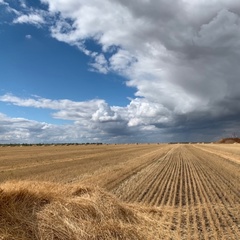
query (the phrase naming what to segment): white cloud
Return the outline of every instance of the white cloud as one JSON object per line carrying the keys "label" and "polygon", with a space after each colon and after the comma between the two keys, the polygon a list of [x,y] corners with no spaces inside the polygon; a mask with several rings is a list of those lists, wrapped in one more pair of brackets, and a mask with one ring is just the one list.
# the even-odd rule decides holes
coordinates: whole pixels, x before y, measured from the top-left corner
{"label": "white cloud", "polygon": [[[206,122],[217,121],[217,119],[236,116],[240,114],[238,106],[240,83],[238,79],[240,72],[238,65],[240,57],[239,33],[240,23],[240,2],[236,0],[206,1],[202,0],[194,1],[183,0],[171,1],[164,0],[156,1],[140,1],[136,3],[123,0],[105,1],[104,5],[98,1],[69,1],[43,0],[49,4],[49,12],[61,14],[61,24],[66,23],[65,19],[71,19],[73,23],[68,25],[68,31],[59,31],[57,21],[54,27],[54,37],[74,45],[84,42],[84,39],[91,38],[102,46],[102,52],[95,56],[95,62],[91,65],[98,71],[104,73],[111,71],[123,75],[128,79],[127,86],[138,89],[135,94],[137,98],[132,100],[130,104],[124,108],[117,108],[121,114],[121,119],[125,119],[129,127],[139,126],[155,126],[162,128],[169,126],[178,126],[187,127],[187,122],[206,125]],[[223,109],[229,109],[230,101],[233,106],[227,112]],[[116,51],[111,52],[111,47],[115,47]],[[202,118],[202,123],[197,121]]]}
{"label": "white cloud", "polygon": [[162,105],[158,103],[154,103],[150,102],[143,98],[137,98],[133,100],[132,100],[130,104],[128,105],[127,110],[127,111],[129,115],[129,119],[128,126],[148,125],[154,125],[158,123],[163,123],[170,122],[171,120],[171,112]]}
{"label": "white cloud", "polygon": [[24,37],[29,40],[32,39],[32,36],[29,34]]}
{"label": "white cloud", "polygon": [[9,3],[4,1],[5,0],[0,0],[0,5],[3,5],[5,9],[6,12],[12,14],[10,13],[15,13],[13,14],[18,15],[19,13],[20,12],[15,9],[11,7],[10,7]]}
{"label": "white cloud", "polygon": [[86,118],[90,117],[93,112],[97,111],[99,105],[104,104],[104,100],[97,100],[99,99],[83,102],[77,102],[66,99],[58,100],[54,100],[43,98],[37,96],[33,96],[33,98],[20,98],[11,94],[7,94],[0,96],[0,101],[5,102],[11,103],[17,106],[25,107],[42,108],[55,110],[59,111],[53,115],[59,118],[71,120],[75,120],[75,118],[81,117],[81,116]]}
{"label": "white cloud", "polygon": [[0,0],[0,4],[7,5],[9,5],[5,2],[4,1],[4,0]]}
{"label": "white cloud", "polygon": [[37,25],[43,24],[45,22],[42,16],[36,13],[30,13],[32,14],[25,15],[21,15],[19,16],[15,19],[14,19],[13,23],[24,24],[22,23]]}
{"label": "white cloud", "polygon": [[109,122],[113,121],[112,122],[116,121],[121,120],[120,116],[118,114],[116,109],[114,112],[114,108],[109,107],[105,102],[102,102],[98,104],[98,110],[93,113],[92,116],[92,121]]}
{"label": "white cloud", "polygon": [[94,69],[92,70],[96,70],[101,73],[106,74],[108,73],[109,69],[108,62],[104,56],[103,54],[99,54],[94,57],[94,62],[89,65]]}
{"label": "white cloud", "polygon": [[11,118],[1,113],[0,114],[0,131],[1,135],[0,140],[1,143],[22,142],[20,143],[27,142],[33,140],[41,134],[41,129],[45,126],[49,124],[45,123],[39,123],[35,121],[31,121],[23,118]]}
{"label": "white cloud", "polygon": [[[122,121],[131,126],[137,126],[131,123],[137,119],[138,119],[138,125],[149,125],[158,123],[162,122],[166,122],[167,118],[169,121],[171,112],[168,109],[156,102],[155,104],[149,103],[145,98],[140,98],[132,99],[129,105],[125,107],[110,106],[103,100],[99,99],[88,101],[81,102],[77,102],[65,99],[59,100],[54,100],[42,98],[36,96],[32,98],[23,99],[13,95],[9,94],[4,95],[0,96],[0,101],[13,104],[14,105],[22,107],[27,107],[51,109],[56,111],[51,115],[55,118],[76,121],[84,123],[88,123],[92,122],[93,124],[97,123],[116,122]],[[163,115],[160,119],[158,116],[162,114]]]}
{"label": "white cloud", "polygon": [[114,107],[110,107],[104,100],[99,99],[81,102],[77,102],[66,99],[58,100],[54,100],[42,98],[36,96],[32,98],[23,99],[10,94],[6,94],[0,97],[0,101],[13,104],[14,105],[22,107],[31,107],[36,108],[51,109],[56,111],[51,115],[55,118],[75,121],[84,125],[85,123],[88,124],[98,122],[118,121],[119,117]]}
{"label": "white cloud", "polygon": [[33,121],[28,119],[20,118],[11,118],[1,113],[0,114],[0,143],[38,143],[45,142],[43,143],[66,142],[96,142],[96,138],[94,141],[94,135],[89,130],[87,131],[77,125],[59,125],[61,126],[46,123],[42,122]]}
{"label": "white cloud", "polygon": [[[0,142],[76,142],[131,142],[172,141],[174,136],[174,141],[183,140],[187,141],[198,136],[200,140],[206,133],[201,129],[196,135],[193,122],[195,121],[202,124],[203,116],[199,115],[189,115],[187,119],[185,115],[178,114],[177,116],[162,105],[158,103],[150,103],[147,99],[141,98],[132,99],[129,105],[125,107],[110,106],[103,100],[95,100],[84,102],[76,102],[68,100],[53,100],[37,97],[26,99],[22,99],[15,96],[6,94],[0,97],[0,101],[23,107],[46,108],[53,110],[52,117],[60,119],[73,121],[66,125],[57,125],[39,122],[21,118],[11,118],[0,113],[0,131],[1,135]],[[207,130],[211,137],[219,136],[219,127],[226,132],[234,132],[234,125],[225,126],[220,122],[214,122],[216,129]],[[189,125],[186,127],[180,124],[183,121],[188,121]]]}
{"label": "white cloud", "polygon": [[[87,102],[75,102],[68,100],[52,100],[40,98],[20,99],[14,96],[6,95],[1,97],[1,101],[10,102],[19,106],[43,108],[49,108],[54,110],[53,117],[58,118],[72,120],[77,124],[96,129],[100,132],[115,134],[122,132],[136,136],[138,132],[154,130],[163,131],[165,135],[170,136],[175,132],[200,131],[201,127],[210,130],[214,124],[216,129],[225,128],[223,123],[237,127],[237,120],[240,114],[239,99],[240,80],[239,82],[240,69],[238,65],[240,58],[239,30],[240,26],[240,2],[236,0],[193,0],[151,0],[147,1],[105,0],[103,5],[99,0],[88,1],[80,0],[42,0],[42,3],[48,4],[49,15],[54,16],[48,24],[52,37],[77,47],[91,58],[90,63],[91,69],[104,74],[112,72],[122,75],[127,79],[127,86],[136,88],[135,96],[126,107],[110,106],[103,100],[94,100]],[[14,22],[40,24],[45,21],[42,13],[33,11],[29,14],[19,16]],[[85,46],[86,39],[94,40],[101,48],[100,52],[95,52]]]}
{"label": "white cloud", "polygon": [[27,8],[26,0],[20,0],[20,4],[22,8]]}
{"label": "white cloud", "polygon": [[111,69],[114,71],[119,73],[120,74],[127,74],[126,71],[127,70],[131,67],[131,65],[135,63],[136,62],[136,58],[132,55],[130,55],[130,52],[122,49],[119,49],[116,54],[112,55],[110,59],[109,58]]}
{"label": "white cloud", "polygon": [[[39,123],[37,129],[41,128],[41,135],[39,134],[35,136],[38,140],[42,135],[42,138],[48,141],[53,141],[51,135],[54,133],[48,131],[52,129],[56,130],[54,136],[60,138],[59,141],[65,136],[66,139],[71,136],[74,140],[82,141],[79,136],[75,138],[76,132],[73,135],[73,129],[79,132],[80,136],[84,136],[85,141],[89,141],[95,138],[105,142],[109,142],[113,141],[118,142],[131,141],[131,136],[133,141],[137,141],[136,135],[140,134],[143,125],[148,134],[148,131],[154,127],[147,127],[146,124],[154,124],[161,121],[161,119],[153,120],[155,112],[158,111],[158,106],[149,106],[149,104],[140,100],[133,100],[129,106],[125,107],[109,106],[105,101],[100,99],[83,102],[76,102],[68,100],[53,100],[37,97],[24,99],[8,94],[0,96],[0,101],[16,105],[22,107],[45,108],[53,110],[52,117],[60,119],[73,121],[73,124],[67,126],[56,126]],[[26,122],[24,119],[24,124],[25,128],[21,126],[21,125],[18,119],[18,126],[14,124],[13,128],[21,129],[22,134],[27,138],[24,134],[30,134],[29,137],[34,135],[34,130],[29,124],[35,121]],[[136,118],[138,120],[138,124],[133,124]],[[10,119],[9,124],[16,120]],[[49,139],[46,138],[48,132],[50,135]],[[65,129],[66,133],[62,133],[63,129]],[[126,139],[130,136],[129,140]],[[12,136],[13,133],[9,134]],[[61,134],[59,135],[59,130]]]}

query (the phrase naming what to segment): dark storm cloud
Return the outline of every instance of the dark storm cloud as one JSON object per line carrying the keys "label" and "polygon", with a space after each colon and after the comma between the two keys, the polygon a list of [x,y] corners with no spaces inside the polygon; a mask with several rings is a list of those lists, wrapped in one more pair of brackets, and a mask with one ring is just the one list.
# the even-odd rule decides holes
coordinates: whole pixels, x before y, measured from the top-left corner
{"label": "dark storm cloud", "polygon": [[[84,132],[84,137],[91,137],[95,134],[99,139],[115,138],[119,141],[125,139],[121,136],[126,136],[133,141],[143,138],[149,141],[167,140],[171,141],[175,139],[192,141],[201,139],[210,141],[232,131],[237,131],[239,126],[240,106],[240,70],[239,66],[240,58],[240,2],[236,0],[151,0],[129,1],[123,0],[105,1],[104,5],[96,0],[89,1],[77,0],[61,0],[60,4],[55,0],[42,0],[48,7],[49,15],[58,17],[48,24],[52,37],[58,40],[76,46],[91,58],[91,66],[96,71],[106,74],[110,73],[120,74],[127,78],[126,85],[136,89],[136,97],[130,100],[126,107],[110,106],[103,100],[94,100],[80,103],[67,100],[56,101],[48,99],[20,99],[16,97],[7,95],[1,97],[2,101],[25,107],[34,106],[38,108],[50,108],[55,110],[52,117],[71,120]],[[103,48],[101,52],[94,52],[83,45],[86,39],[92,39]],[[30,23],[30,19],[23,16],[18,16],[18,23],[22,19]],[[71,31],[61,31],[68,26]],[[43,12],[38,12],[39,21]],[[115,47],[116,51],[110,51]]]}

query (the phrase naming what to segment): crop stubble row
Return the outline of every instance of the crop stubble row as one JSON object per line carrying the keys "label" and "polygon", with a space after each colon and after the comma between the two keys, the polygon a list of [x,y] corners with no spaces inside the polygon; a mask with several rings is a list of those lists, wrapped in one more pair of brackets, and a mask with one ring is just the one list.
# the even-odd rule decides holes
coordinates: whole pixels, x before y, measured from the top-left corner
{"label": "crop stubble row", "polygon": [[86,174],[92,175],[93,174],[100,169],[110,168],[119,164],[120,162],[122,164],[130,159],[137,157],[139,154],[144,155],[149,152],[156,150],[157,146],[152,145],[142,145],[140,149],[137,145],[103,145],[101,146],[68,146],[24,147],[4,147],[0,148],[0,182],[8,180],[41,180],[67,183],[70,182],[77,181],[82,178]]}
{"label": "crop stubble row", "polygon": [[94,184],[109,190],[128,203],[139,203],[151,208],[150,213],[153,218],[159,219],[165,226],[182,239],[240,239],[240,153],[239,146],[223,147],[219,145],[155,145],[108,146],[92,146],[31,148],[1,149],[0,160],[0,181],[11,179],[32,179],[65,182],[78,182]]}
{"label": "crop stubble row", "polygon": [[131,203],[136,202],[157,207],[158,211],[153,212],[155,216],[168,225],[170,229],[177,232],[181,239],[240,239],[240,187],[239,170],[240,166],[221,157],[202,150],[192,145],[174,145],[165,155],[153,160],[149,164],[113,189],[111,191],[123,200]]}

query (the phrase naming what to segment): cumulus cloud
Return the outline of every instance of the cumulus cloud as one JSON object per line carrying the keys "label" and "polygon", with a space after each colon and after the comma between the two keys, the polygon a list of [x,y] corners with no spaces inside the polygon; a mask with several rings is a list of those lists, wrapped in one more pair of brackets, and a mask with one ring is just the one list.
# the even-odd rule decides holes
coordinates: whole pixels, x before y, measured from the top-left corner
{"label": "cumulus cloud", "polygon": [[[137,2],[124,0],[106,0],[104,4],[96,0],[89,1],[79,0],[40,0],[48,6],[48,15],[55,16],[48,25],[53,38],[77,47],[91,58],[90,65],[92,70],[105,74],[112,72],[126,77],[126,85],[136,89],[135,96],[126,107],[110,106],[103,100],[94,100],[87,102],[76,103],[69,100],[23,99],[8,95],[2,96],[0,100],[23,106],[45,107],[57,110],[53,113],[53,117],[72,120],[77,124],[83,122],[105,134],[117,135],[121,132],[129,136],[137,136],[137,133],[152,135],[152,139],[157,139],[160,133],[162,139],[169,139],[180,136],[184,139],[199,138],[205,134],[207,139],[211,139],[215,136],[219,136],[225,131],[231,131],[238,127],[238,121],[240,113],[239,101],[240,97],[240,83],[239,79],[240,69],[238,65],[240,58],[240,2],[236,0],[193,0],[152,0],[148,1],[142,0]],[[14,21],[36,24],[44,22],[40,15],[29,14],[20,16]],[[101,52],[95,52],[85,46],[85,42],[88,38],[94,41],[101,47]],[[85,113],[83,109],[88,109]]]}
{"label": "cumulus cloud", "polygon": [[0,142],[3,143],[7,142],[5,143],[13,142],[11,143],[22,142],[30,142],[31,140],[35,140],[39,137],[40,140],[41,138],[42,130],[45,128],[50,127],[50,125],[46,123],[39,123],[35,121],[31,121],[23,118],[11,118],[1,113],[0,114]]}
{"label": "cumulus cloud", "polygon": [[[8,136],[6,140],[15,139],[24,140],[29,142],[34,141],[59,142],[69,141],[84,142],[162,142],[174,141],[185,141],[200,141],[205,135],[205,140],[216,139],[227,132],[230,133],[234,132],[234,120],[235,115],[232,115],[227,111],[220,120],[215,116],[214,112],[212,116],[206,116],[204,112],[193,112],[187,115],[183,113],[175,114],[162,105],[161,108],[158,103],[153,103],[144,98],[140,98],[132,99],[127,107],[110,106],[103,100],[99,99],[83,102],[76,102],[68,100],[54,100],[36,97],[24,99],[11,95],[7,94],[0,97],[0,101],[23,107],[43,108],[53,110],[52,117],[57,119],[68,120],[74,122],[61,126],[17,118],[11,118],[1,115],[2,119],[4,119],[1,123],[4,138]],[[208,119],[215,120],[213,125]]]}
{"label": "cumulus cloud", "polygon": [[0,113],[0,143],[42,143],[40,142],[49,143],[74,142],[98,142],[100,139],[90,131],[79,127],[78,125],[57,125],[45,123],[22,118],[12,118]]}
{"label": "cumulus cloud", "polygon": [[21,118],[10,118],[3,114],[0,114],[0,143],[11,142],[127,142],[132,141],[136,142],[135,134],[133,134],[136,130],[129,130],[127,126],[127,121],[121,118],[116,109],[107,105],[106,101],[100,100],[95,100],[87,102],[75,102],[67,100],[54,100],[38,98],[26,99],[22,99],[12,95],[5,95],[0,98],[1,101],[23,107],[44,108],[52,109],[54,111],[52,115],[55,118],[73,121],[73,122],[66,125],[57,125],[39,122]]}
{"label": "cumulus cloud", "polygon": [[100,54],[94,57],[94,62],[90,64],[93,70],[96,70],[101,73],[106,74],[109,72],[108,62],[103,54]]}
{"label": "cumulus cloud", "polygon": [[[101,72],[112,71],[125,76],[128,80],[126,85],[137,88],[136,97],[125,109],[128,120],[128,126],[153,125],[159,128],[181,126],[187,128],[187,124],[199,126],[208,124],[230,118],[236,124],[239,113],[238,105],[240,84],[238,77],[240,72],[238,65],[240,54],[239,36],[240,20],[240,2],[235,0],[227,1],[205,1],[201,0],[195,1],[182,0],[174,1],[140,1],[136,3],[123,0],[107,1],[101,8],[98,1],[93,1],[86,3],[82,1],[61,1],[61,5],[54,0],[44,0],[49,6],[49,12],[60,12],[63,20],[69,18],[73,21],[69,28],[71,30],[61,34],[72,44],[80,42],[87,38],[92,38],[102,46],[102,53],[96,57],[96,62],[93,66]],[[111,47],[116,47],[116,51],[111,54]],[[203,122],[198,121],[200,115]],[[111,55],[107,59],[106,53]],[[58,38],[56,31],[54,37]]]}
{"label": "cumulus cloud", "polygon": [[118,113],[118,108],[110,107],[104,100],[98,99],[89,101],[81,102],[76,102],[65,99],[59,100],[53,100],[49,99],[41,98],[37,96],[33,96],[32,98],[25,99],[9,94],[5,94],[7,95],[0,96],[0,101],[12,104],[18,106],[23,107],[27,107],[49,109],[53,110],[52,117],[58,119],[73,121],[73,125],[69,126],[70,129],[78,128],[80,133],[85,132],[89,139],[97,138],[98,134],[103,139],[106,139],[102,137],[114,134],[113,133],[114,129],[118,129],[119,132],[118,135],[126,134],[127,123]]}

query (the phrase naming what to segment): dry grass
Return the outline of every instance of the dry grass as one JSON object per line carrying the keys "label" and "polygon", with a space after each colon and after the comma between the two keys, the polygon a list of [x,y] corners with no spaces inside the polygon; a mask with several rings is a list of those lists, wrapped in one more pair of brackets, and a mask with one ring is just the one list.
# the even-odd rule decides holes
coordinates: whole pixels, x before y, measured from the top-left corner
{"label": "dry grass", "polygon": [[145,240],[178,239],[240,239],[240,144],[199,144],[153,145],[142,145],[82,146],[28,147],[0,148],[0,240],[13,239],[53,240],[62,239],[140,239]]}
{"label": "dry grass", "polygon": [[51,146],[43,147],[39,146],[19,147],[0,147],[0,182],[17,179],[18,180],[34,180],[57,182],[61,182],[66,183],[78,179],[87,174],[92,174],[101,169],[107,168],[130,161],[140,156],[142,157],[145,155],[164,147],[164,145],[141,145],[114,145],[86,146],[82,145],[78,146]]}
{"label": "dry grass", "polygon": [[158,222],[147,216],[148,210],[139,208],[133,205],[127,205],[121,202],[112,195],[98,188],[72,185],[63,185],[44,182],[14,181],[5,183],[0,185],[0,240],[26,240],[55,239],[53,240],[98,239],[161,239],[161,227]]}

